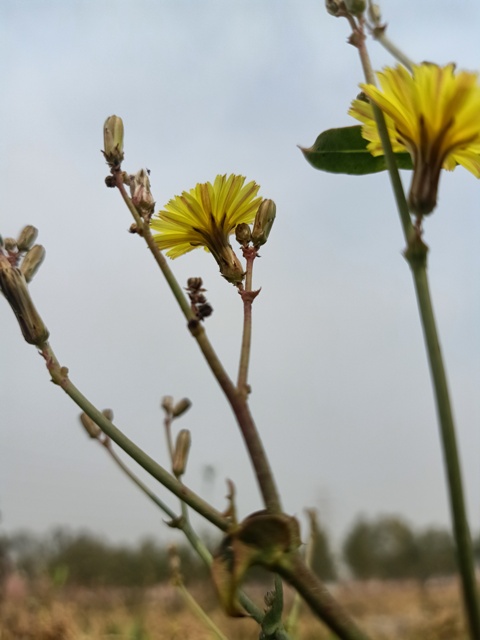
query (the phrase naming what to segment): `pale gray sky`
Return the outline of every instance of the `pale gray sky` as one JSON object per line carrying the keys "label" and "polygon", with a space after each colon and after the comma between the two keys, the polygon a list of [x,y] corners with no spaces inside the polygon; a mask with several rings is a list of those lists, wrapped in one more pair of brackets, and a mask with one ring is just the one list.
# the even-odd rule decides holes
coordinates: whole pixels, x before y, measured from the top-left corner
{"label": "pale gray sky", "polygon": [[[324,128],[354,124],[346,112],[362,78],[356,50],[347,44],[347,22],[327,16],[322,0],[189,0],[45,1],[7,0],[0,5],[2,98],[0,102],[2,207],[0,233],[14,236],[25,223],[37,226],[48,255],[30,290],[51,333],[51,344],[76,385],[98,406],[114,408],[117,425],[153,456],[166,463],[160,399],[165,394],[191,397],[193,408],[178,425],[192,430],[193,449],[186,481],[222,510],[227,476],[236,482],[241,516],[262,507],[238,430],[152,259],[139,239],[126,233],[132,220],[117,194],[103,185],[107,169],[100,152],[104,118],[114,112],[125,119],[126,171],[150,168],[153,193],[159,206],[178,193],[220,173],[240,173],[261,183],[261,194],[277,201],[277,221],[255,271],[255,284],[263,289],[254,306],[251,404],[289,513],[301,515],[306,506],[319,506],[321,518],[335,536],[343,535],[357,514],[400,513],[416,525],[448,524],[448,507],[434,405],[410,273],[401,255],[403,240],[386,173],[359,179],[319,173],[306,164],[296,145],[310,146]],[[24,527],[41,532],[58,523],[88,528],[118,540],[132,541],[146,534],[169,536],[160,515],[112,465],[101,449],[86,438],[77,421],[78,409],[50,381],[41,358],[23,340],[10,308],[0,303],[1,349],[0,509],[4,531]],[[426,224],[431,283],[452,390],[472,527],[480,530],[479,421],[480,417],[479,182],[462,168],[442,177],[439,208]],[[382,5],[391,36],[413,60],[456,61],[461,68],[479,69],[480,6],[476,0],[444,1],[385,0]],[[237,366],[242,310],[236,290],[220,278],[212,256],[197,250],[171,264],[181,282],[191,275],[202,275],[215,311],[206,326],[211,339],[233,377]],[[392,59],[374,42],[370,49],[376,69]],[[216,469],[215,486],[206,485],[201,475],[207,464]]]}

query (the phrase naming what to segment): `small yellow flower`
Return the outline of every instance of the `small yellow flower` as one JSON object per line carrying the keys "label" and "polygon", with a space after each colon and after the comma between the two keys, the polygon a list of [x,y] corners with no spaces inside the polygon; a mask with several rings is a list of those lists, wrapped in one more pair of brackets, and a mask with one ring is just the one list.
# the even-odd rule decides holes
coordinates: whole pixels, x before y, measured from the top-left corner
{"label": "small yellow flower", "polygon": [[253,181],[245,184],[245,177],[233,175],[218,175],[212,186],[210,182],[199,184],[188,192],[184,192],[167,203],[162,210],[151,219],[151,228],[156,232],[153,237],[160,250],[167,250],[167,256],[175,258],[201,246],[210,251],[219,265],[221,273],[229,281],[237,285],[243,278],[243,269],[229,242],[229,237],[240,223],[252,223],[262,199],[256,196],[260,187]]}
{"label": "small yellow flower", "polygon": [[[480,87],[477,73],[463,71],[456,73],[453,63],[443,67],[430,63],[414,65],[411,74],[405,67],[387,68],[378,74],[381,90],[370,84],[360,85],[363,91],[384,113],[394,152],[408,151],[412,158],[414,168],[409,197],[409,205],[413,213],[420,216],[430,213],[436,206],[438,185],[441,169],[453,170],[458,163],[479,178],[480,174]],[[375,157],[384,153],[375,122],[371,104],[360,100],[354,100],[348,113],[363,123],[362,136],[369,141],[367,148]]]}

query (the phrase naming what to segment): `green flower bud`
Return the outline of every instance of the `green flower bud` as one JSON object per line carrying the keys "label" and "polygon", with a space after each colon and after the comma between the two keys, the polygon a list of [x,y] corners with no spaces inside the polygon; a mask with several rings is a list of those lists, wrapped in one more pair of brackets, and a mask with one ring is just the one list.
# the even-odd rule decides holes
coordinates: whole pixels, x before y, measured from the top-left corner
{"label": "green flower bud", "polygon": [[239,223],[235,228],[235,236],[238,243],[244,247],[248,245],[251,240],[251,230],[248,224],[244,223]]}
{"label": "green flower bud", "polygon": [[276,213],[276,205],[271,199],[265,199],[261,204],[256,215],[252,233],[252,241],[255,247],[258,247],[266,243],[275,219]]}
{"label": "green flower bud", "polygon": [[172,415],[175,419],[179,417],[187,411],[191,406],[191,401],[187,398],[183,398],[177,403],[175,405],[172,410]]}
{"label": "green flower bud", "polygon": [[173,459],[172,470],[175,476],[179,477],[185,473],[188,456],[191,444],[191,436],[190,431],[186,429],[182,429],[178,434],[176,441]]}
{"label": "green flower bud", "polygon": [[366,4],[365,0],[344,0],[345,7],[350,14],[355,16],[359,16],[363,14],[366,8]]}
{"label": "green flower bud", "polygon": [[98,439],[102,432],[98,426],[86,413],[82,413],[79,417],[82,425],[89,436],[93,439]]}
{"label": "green flower bud", "polygon": [[21,231],[17,241],[17,246],[19,251],[28,251],[32,246],[35,241],[38,234],[38,230],[32,225],[27,225]]}
{"label": "green flower bud", "polygon": [[46,253],[44,247],[41,245],[34,245],[27,253],[24,258],[20,266],[20,269],[25,278],[27,283],[31,281],[44,259]]}
{"label": "green flower bud", "polygon": [[122,119],[118,116],[112,115],[105,120],[104,127],[104,148],[103,153],[107,163],[112,168],[119,168],[124,158],[123,143],[124,145],[124,128]]}
{"label": "green flower bud", "polygon": [[48,340],[49,333],[35,307],[29,293],[26,280],[20,269],[12,266],[5,257],[0,255],[0,288],[11,307],[18,321],[25,340],[30,344],[41,346]]}

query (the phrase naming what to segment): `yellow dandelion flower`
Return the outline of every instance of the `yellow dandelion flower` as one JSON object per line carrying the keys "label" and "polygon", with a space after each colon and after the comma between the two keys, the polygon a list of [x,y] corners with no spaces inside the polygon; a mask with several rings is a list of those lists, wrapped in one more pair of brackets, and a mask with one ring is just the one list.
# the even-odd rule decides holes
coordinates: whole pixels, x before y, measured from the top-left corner
{"label": "yellow dandelion flower", "polygon": [[[477,73],[463,71],[456,73],[453,63],[443,67],[430,63],[413,66],[412,72],[401,66],[384,69],[378,76],[381,89],[369,84],[360,85],[367,97],[381,109],[384,113],[394,152],[408,151],[412,158],[414,168],[409,197],[409,205],[412,212],[420,216],[430,213],[436,206],[438,185],[441,169],[453,170],[458,163],[480,178],[480,87]],[[360,100],[354,100],[348,113],[363,123],[362,135],[370,143],[366,146],[374,156],[383,155],[383,150],[374,119],[371,104]]]}
{"label": "yellow dandelion flower", "polygon": [[245,183],[245,177],[233,175],[220,175],[215,178],[213,186],[210,182],[199,184],[188,192],[184,192],[167,203],[164,208],[151,219],[151,228],[156,232],[153,236],[158,247],[162,250],[167,250],[166,256],[175,258],[201,246],[211,253],[219,265],[221,273],[229,281],[237,285],[243,278],[243,268],[229,241],[229,237],[240,223],[252,223],[262,200],[257,194],[260,186],[253,181]]}

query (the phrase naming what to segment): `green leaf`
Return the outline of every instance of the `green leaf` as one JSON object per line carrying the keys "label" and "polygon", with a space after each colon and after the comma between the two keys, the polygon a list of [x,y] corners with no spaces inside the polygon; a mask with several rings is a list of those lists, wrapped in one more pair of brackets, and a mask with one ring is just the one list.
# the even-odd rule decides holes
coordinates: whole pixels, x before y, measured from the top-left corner
{"label": "green leaf", "polygon": [[[384,156],[373,157],[367,149],[368,142],[361,136],[361,125],[327,130],[320,134],[311,148],[300,148],[308,162],[317,169],[333,173],[338,173],[354,175],[363,175],[382,171],[387,169]],[[398,168],[411,170],[413,166],[409,153],[395,153]]]}

